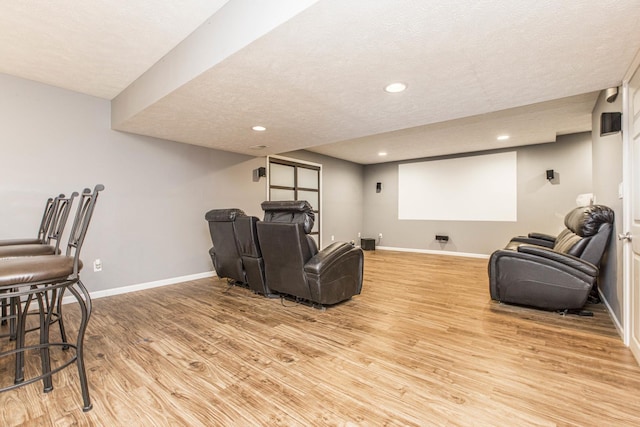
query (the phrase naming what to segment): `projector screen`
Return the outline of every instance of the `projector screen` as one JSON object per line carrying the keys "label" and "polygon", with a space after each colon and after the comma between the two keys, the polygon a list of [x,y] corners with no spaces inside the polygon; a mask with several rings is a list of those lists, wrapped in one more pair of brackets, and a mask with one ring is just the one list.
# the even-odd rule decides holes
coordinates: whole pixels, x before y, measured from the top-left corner
{"label": "projector screen", "polygon": [[399,165],[398,178],[398,220],[444,220],[467,221],[517,221],[517,159],[515,151],[511,152],[403,164]]}

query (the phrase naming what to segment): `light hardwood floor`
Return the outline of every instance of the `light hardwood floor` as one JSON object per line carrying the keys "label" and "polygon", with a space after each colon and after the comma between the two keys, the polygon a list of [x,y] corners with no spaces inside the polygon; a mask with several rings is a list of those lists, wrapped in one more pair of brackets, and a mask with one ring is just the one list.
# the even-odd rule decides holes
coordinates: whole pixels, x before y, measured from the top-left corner
{"label": "light hardwood floor", "polygon": [[[624,347],[603,305],[592,306],[594,318],[568,316],[499,304],[489,300],[486,260],[380,251],[365,253],[365,280],[362,294],[326,311],[257,296],[242,288],[227,289],[226,281],[213,278],[95,300],[86,342],[86,360],[94,409],[83,414],[75,367],[70,367],[54,376],[54,391],[43,395],[41,382],[0,394],[0,425],[187,426],[327,425],[494,426],[640,426],[640,369],[629,350]],[[9,359],[0,360],[0,375],[4,381],[14,374]],[[73,305],[66,305],[65,314],[69,326],[77,319]],[[37,357],[32,357],[31,371],[37,371]]]}

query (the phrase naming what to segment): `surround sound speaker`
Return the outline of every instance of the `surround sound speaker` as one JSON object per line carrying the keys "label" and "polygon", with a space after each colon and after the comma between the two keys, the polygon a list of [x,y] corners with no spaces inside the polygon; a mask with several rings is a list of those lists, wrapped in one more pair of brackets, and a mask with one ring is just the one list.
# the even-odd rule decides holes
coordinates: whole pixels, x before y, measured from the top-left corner
{"label": "surround sound speaker", "polygon": [[604,112],[601,114],[600,129],[600,136],[610,135],[621,131],[621,122],[622,114],[619,112]]}

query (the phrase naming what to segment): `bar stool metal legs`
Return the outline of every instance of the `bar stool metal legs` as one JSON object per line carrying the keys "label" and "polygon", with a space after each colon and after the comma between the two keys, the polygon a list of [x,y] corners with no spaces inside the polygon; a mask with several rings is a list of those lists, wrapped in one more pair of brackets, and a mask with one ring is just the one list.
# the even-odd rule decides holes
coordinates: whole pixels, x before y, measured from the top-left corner
{"label": "bar stool metal legs", "polygon": [[80,307],[81,315],[81,322],[79,327],[76,345],[76,359],[80,383],[84,404],[83,411],[89,411],[92,407],[89,396],[88,385],[84,360],[84,337],[87,325],[91,315],[92,307],[90,295],[82,282],[78,280],[75,285],[68,288],[77,300]]}
{"label": "bar stool metal legs", "polygon": [[[13,389],[21,386],[42,380],[44,393],[53,391],[52,375],[73,364],[77,366],[83,403],[83,411],[89,411],[92,407],[88,388],[88,384],[84,360],[84,338],[92,308],[91,299],[87,290],[79,279],[74,279],[51,284],[27,285],[12,289],[6,294],[16,314],[16,342],[15,349],[0,353],[0,357],[15,356],[15,377],[14,384],[0,388],[0,392]],[[71,342],[66,339],[58,341],[51,341],[50,330],[52,319],[66,289],[77,300],[80,313],[80,321],[75,342]],[[30,307],[37,305],[38,309],[39,329],[40,335],[38,344],[26,345],[25,332],[25,326]],[[25,378],[25,354],[33,350],[39,350],[41,370],[40,374],[29,378]],[[50,350],[55,347],[72,350],[67,359],[52,368]]]}

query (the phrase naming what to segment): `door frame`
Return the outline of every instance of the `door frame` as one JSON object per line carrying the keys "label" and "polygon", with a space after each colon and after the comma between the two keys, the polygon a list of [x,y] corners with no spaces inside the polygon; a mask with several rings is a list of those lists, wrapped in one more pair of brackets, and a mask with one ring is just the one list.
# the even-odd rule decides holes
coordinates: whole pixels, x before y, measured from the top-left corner
{"label": "door frame", "polygon": [[[623,168],[623,226],[622,235],[631,232],[633,220],[633,176],[634,164],[633,141],[633,115],[632,102],[629,84],[631,80],[640,70],[640,50],[636,55],[625,75],[622,82],[622,114]],[[633,243],[628,240],[623,240],[623,323],[623,343],[629,347],[640,364],[640,347],[632,338],[634,317],[640,316],[640,313],[633,313],[632,289],[634,285],[633,254]],[[640,239],[640,235],[634,237]]]}
{"label": "door frame", "polygon": [[[623,220],[622,218],[623,228],[620,234],[625,234],[631,230],[632,218],[632,176],[633,168],[632,141],[629,136],[630,134],[631,123],[629,119],[630,106],[629,93],[629,81],[625,77],[622,87],[623,106],[622,117],[623,164]],[[623,258],[623,308],[622,323],[623,341],[626,346],[630,346],[631,328],[631,290],[633,278],[633,250],[631,242],[627,240],[622,240]],[[612,236],[612,238],[617,238],[617,236]]]}

